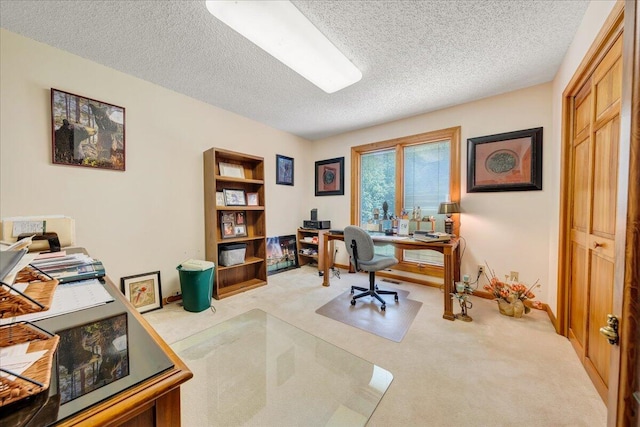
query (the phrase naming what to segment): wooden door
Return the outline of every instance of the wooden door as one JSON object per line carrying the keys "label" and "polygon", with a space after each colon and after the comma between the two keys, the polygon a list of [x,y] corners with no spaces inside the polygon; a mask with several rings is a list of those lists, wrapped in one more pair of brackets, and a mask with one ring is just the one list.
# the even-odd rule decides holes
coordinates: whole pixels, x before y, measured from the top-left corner
{"label": "wooden door", "polygon": [[606,325],[607,315],[613,311],[613,290],[615,266],[616,212],[618,176],[618,156],[620,129],[620,117],[622,70],[622,38],[619,33],[607,47],[600,59],[573,99],[573,136],[570,147],[571,169],[569,196],[573,202],[570,210],[569,303],[568,323],[570,340],[599,393],[606,402],[608,393],[611,356],[611,346],[599,332],[600,327]]}

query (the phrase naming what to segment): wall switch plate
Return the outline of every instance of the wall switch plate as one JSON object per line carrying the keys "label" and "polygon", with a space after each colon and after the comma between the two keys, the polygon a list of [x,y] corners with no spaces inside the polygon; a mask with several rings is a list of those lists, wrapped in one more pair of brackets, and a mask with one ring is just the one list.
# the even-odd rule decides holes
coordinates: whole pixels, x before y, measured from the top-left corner
{"label": "wall switch plate", "polygon": [[516,282],[520,281],[519,280],[519,273],[516,271],[511,271],[510,274],[510,280]]}

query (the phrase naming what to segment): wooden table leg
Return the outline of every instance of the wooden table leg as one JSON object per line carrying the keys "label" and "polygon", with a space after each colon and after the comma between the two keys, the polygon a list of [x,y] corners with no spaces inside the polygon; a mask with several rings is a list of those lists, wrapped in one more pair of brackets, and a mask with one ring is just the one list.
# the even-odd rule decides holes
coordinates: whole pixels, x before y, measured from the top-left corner
{"label": "wooden table leg", "polygon": [[455,273],[455,265],[456,261],[454,256],[457,252],[457,248],[446,248],[444,252],[444,311],[443,318],[452,321],[456,319],[453,313],[453,304],[451,294],[453,291],[453,285]]}
{"label": "wooden table leg", "polygon": [[323,240],[322,250],[324,255],[323,275],[323,279],[322,286],[326,287],[330,286],[329,271],[329,266],[330,264],[329,259],[331,259],[328,253],[329,245],[329,240],[327,235]]}

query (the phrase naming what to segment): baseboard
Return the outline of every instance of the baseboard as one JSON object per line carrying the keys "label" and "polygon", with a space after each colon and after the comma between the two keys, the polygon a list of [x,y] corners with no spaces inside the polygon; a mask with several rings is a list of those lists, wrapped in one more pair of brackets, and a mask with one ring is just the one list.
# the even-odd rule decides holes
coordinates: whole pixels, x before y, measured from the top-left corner
{"label": "baseboard", "polygon": [[[425,280],[417,280],[411,277],[407,277],[393,274],[382,271],[376,273],[377,276],[420,284],[439,288],[443,285]],[[547,303],[541,303],[542,307],[543,308],[538,308],[546,312],[556,332],[559,333],[557,319]],[[473,291],[473,296],[491,300],[496,299],[492,293],[482,290],[477,289]],[[335,267],[343,269],[348,269],[348,266],[339,264],[335,264]],[[536,308],[528,304],[526,304],[531,308]]]}

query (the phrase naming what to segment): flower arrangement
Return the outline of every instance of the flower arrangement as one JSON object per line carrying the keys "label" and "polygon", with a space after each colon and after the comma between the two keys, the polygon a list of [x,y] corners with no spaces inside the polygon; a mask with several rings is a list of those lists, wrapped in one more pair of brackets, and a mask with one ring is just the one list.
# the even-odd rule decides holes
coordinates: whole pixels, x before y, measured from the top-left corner
{"label": "flower arrangement", "polygon": [[[489,292],[495,297],[499,304],[501,312],[503,312],[503,306],[501,302],[508,304],[516,304],[523,307],[525,313],[529,313],[530,309],[529,305],[524,305],[524,301],[535,298],[535,294],[531,291],[536,287],[540,287],[537,279],[534,284],[527,288],[527,286],[521,283],[508,283],[509,276],[507,274],[504,281],[499,280],[493,271],[487,265],[487,269],[492,277],[487,276],[489,284],[484,286],[484,289]],[[539,302],[534,302],[530,305],[539,306]]]}

